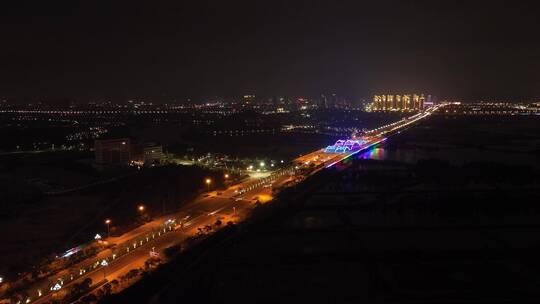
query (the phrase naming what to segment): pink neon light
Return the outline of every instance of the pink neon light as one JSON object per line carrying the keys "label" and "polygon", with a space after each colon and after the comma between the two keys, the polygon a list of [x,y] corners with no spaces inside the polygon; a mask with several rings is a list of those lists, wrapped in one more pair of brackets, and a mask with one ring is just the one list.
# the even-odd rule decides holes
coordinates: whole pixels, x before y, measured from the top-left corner
{"label": "pink neon light", "polygon": [[329,168],[347,158],[353,155],[366,150],[382,142],[386,141],[387,138],[384,138],[380,140],[365,147],[355,151],[334,162],[327,166],[325,167],[328,168]]}

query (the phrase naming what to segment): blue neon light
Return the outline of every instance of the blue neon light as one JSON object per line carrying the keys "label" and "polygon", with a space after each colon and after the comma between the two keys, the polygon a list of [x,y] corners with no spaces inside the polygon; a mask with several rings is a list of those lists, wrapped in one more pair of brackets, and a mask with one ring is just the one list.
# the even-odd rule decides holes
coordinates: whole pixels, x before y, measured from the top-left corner
{"label": "blue neon light", "polygon": [[335,153],[335,151],[336,147],[332,145],[333,146],[327,146],[324,151],[326,152],[324,153]]}
{"label": "blue neon light", "polygon": [[324,149],[325,153],[346,153],[350,151],[362,148],[362,145],[366,143],[366,141],[364,140],[359,139],[357,140],[338,140],[334,145],[328,146]]}
{"label": "blue neon light", "polygon": [[366,150],[382,142],[386,141],[387,138],[382,138],[382,139],[360,149],[356,150],[351,153],[348,154],[342,158],[326,166],[326,168],[329,168],[347,158],[353,155]]}

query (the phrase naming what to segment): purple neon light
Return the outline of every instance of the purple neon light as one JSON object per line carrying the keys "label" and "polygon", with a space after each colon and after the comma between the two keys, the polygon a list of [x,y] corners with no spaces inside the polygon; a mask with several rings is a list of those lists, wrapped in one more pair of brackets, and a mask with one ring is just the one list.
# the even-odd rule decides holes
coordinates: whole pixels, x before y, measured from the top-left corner
{"label": "purple neon light", "polygon": [[369,145],[365,147],[355,151],[336,161],[325,167],[328,168],[329,168],[336,164],[353,155],[366,150],[380,143],[385,141],[388,138],[382,138],[382,139]]}

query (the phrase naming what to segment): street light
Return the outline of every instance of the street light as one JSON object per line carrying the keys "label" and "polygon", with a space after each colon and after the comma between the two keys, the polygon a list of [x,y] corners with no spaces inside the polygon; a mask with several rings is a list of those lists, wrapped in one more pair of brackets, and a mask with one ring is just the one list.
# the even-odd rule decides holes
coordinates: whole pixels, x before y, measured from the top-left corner
{"label": "street light", "polygon": [[99,264],[102,266],[103,270],[103,278],[106,279],[106,267],[110,264],[108,264],[107,260],[103,259],[101,263]]}
{"label": "street light", "polygon": [[145,206],[143,205],[139,205],[138,208],[139,211],[142,212],[145,210]]}
{"label": "street light", "polygon": [[110,225],[111,221],[110,219],[106,219],[105,222],[105,223],[107,226],[107,238],[111,237],[110,236]]}
{"label": "street light", "polygon": [[205,181],[205,182],[207,186],[207,191],[209,191],[209,189],[211,182],[212,182],[210,178],[207,178]]}
{"label": "street light", "polygon": [[224,174],[224,178],[227,179],[229,178],[229,174]]}
{"label": "street light", "polygon": [[260,162],[260,166],[263,167],[265,166],[265,163],[264,162]]}

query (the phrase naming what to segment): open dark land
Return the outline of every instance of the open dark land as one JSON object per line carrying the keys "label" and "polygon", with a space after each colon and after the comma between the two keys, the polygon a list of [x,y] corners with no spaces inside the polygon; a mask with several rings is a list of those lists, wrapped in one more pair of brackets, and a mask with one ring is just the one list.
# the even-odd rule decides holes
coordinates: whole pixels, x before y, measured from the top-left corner
{"label": "open dark land", "polygon": [[540,174],[533,161],[528,166],[492,156],[502,153],[536,156],[538,135],[529,133],[536,128],[536,121],[523,117],[505,117],[478,119],[437,116],[388,140],[383,150],[413,149],[417,151],[435,151],[440,147],[455,149],[477,149],[485,155],[485,160],[458,158],[464,156],[450,153],[448,158],[434,158],[432,153],[422,157],[386,160],[379,153],[378,160],[369,159],[373,154],[369,152],[315,175],[296,187],[284,190],[274,202],[257,208],[249,222],[219,232],[196,247],[181,254],[171,263],[162,267],[123,293],[103,299],[102,303],[130,303],[135,299],[141,303],[173,303],[195,300],[206,303],[266,303],[277,302],[354,303],[362,301],[384,303],[402,303],[537,302],[539,298],[537,273],[540,269],[536,258],[540,252],[539,229]]}
{"label": "open dark land", "polygon": [[[222,185],[222,175],[202,168],[171,165],[139,171],[131,168],[103,171],[98,171],[83,161],[88,155],[75,152],[54,152],[55,153],[19,154],[2,156],[1,192],[2,208],[0,212],[0,229],[5,232],[0,249],[0,264],[4,274],[13,276],[26,272],[30,275],[37,276],[30,267],[37,264],[47,265],[55,256],[72,247],[90,242],[96,233],[106,235],[107,229],[103,222],[105,218],[115,218],[114,224],[110,227],[111,235],[118,235],[142,224],[150,218],[173,212],[200,193],[204,187],[200,181],[207,177],[213,177],[218,186]],[[136,207],[140,204],[144,204],[146,209],[144,218],[138,213]]]}

